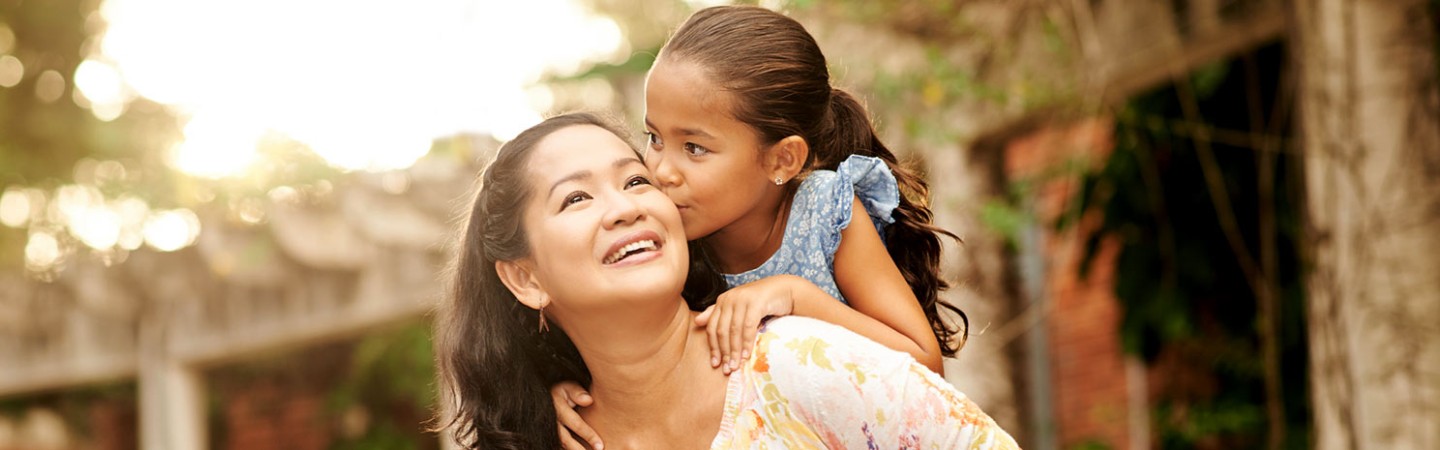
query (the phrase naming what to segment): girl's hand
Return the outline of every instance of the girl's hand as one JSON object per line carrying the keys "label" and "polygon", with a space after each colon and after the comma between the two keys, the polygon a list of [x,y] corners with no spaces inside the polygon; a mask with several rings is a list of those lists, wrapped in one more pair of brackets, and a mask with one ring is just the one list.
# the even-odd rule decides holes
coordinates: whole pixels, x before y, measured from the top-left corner
{"label": "girl's hand", "polygon": [[739,368],[739,363],[748,357],[760,323],[765,317],[789,315],[794,311],[794,288],[796,282],[809,284],[808,280],[792,275],[776,275],[733,288],[719,296],[714,304],[695,318],[696,325],[706,327],[710,350],[712,367],[719,367],[727,375]]}
{"label": "girl's hand", "polygon": [[584,388],[572,381],[565,381],[551,387],[551,392],[558,419],[557,427],[562,446],[566,450],[587,450],[583,444],[572,437],[572,433],[589,442],[592,449],[603,450],[603,444],[598,435],[580,416],[575,410],[576,406],[583,407],[593,405],[593,399]]}

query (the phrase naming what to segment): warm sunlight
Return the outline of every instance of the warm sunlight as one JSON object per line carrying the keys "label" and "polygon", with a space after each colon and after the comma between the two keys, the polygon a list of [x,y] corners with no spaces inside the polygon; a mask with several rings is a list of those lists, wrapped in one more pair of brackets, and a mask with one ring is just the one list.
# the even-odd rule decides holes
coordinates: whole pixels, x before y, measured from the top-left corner
{"label": "warm sunlight", "polygon": [[402,9],[389,2],[354,2],[333,0],[218,2],[179,0],[106,0],[100,10],[107,25],[99,51],[77,69],[76,84],[97,117],[109,121],[123,112],[124,102],[136,94],[173,107],[188,123],[184,128],[184,142],[176,145],[170,163],[186,173],[215,178],[243,174],[254,160],[259,137],[273,131],[305,144],[336,167],[348,170],[386,170],[407,167],[429,150],[431,140],[461,132],[488,133],[505,140],[541,118],[526,90],[546,71],[574,71],[582,61],[615,57],[621,44],[620,30],[611,20],[589,14],[569,0],[510,2],[435,0],[406,3]]}

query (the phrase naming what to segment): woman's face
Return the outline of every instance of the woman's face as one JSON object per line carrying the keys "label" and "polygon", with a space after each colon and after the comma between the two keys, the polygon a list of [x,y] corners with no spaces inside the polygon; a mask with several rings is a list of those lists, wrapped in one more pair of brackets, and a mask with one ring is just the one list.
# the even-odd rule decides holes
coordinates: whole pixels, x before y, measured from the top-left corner
{"label": "woman's face", "polygon": [[695,64],[683,61],[660,60],[651,70],[646,83],[646,164],[655,175],[657,184],[679,209],[688,239],[701,239],[753,213],[753,209],[773,182],[762,164],[760,136],[749,126],[733,118],[731,114],[734,95],[719,89]]}
{"label": "woman's face", "polygon": [[541,288],[554,300],[547,311],[560,319],[597,306],[612,308],[615,301],[640,301],[662,296],[678,298],[688,270],[688,253],[679,215],[670,200],[652,184],[650,173],[628,145],[613,133],[591,124],[565,127],[540,140],[528,162],[532,194],[524,214],[524,225],[531,251],[528,261]]}

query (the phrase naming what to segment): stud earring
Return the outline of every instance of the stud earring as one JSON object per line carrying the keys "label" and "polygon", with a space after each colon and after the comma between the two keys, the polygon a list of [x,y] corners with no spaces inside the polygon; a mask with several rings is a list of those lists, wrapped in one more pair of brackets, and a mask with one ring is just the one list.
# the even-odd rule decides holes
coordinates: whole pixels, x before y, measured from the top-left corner
{"label": "stud earring", "polygon": [[777,186],[781,185],[784,183],[781,177],[777,176],[774,181]]}

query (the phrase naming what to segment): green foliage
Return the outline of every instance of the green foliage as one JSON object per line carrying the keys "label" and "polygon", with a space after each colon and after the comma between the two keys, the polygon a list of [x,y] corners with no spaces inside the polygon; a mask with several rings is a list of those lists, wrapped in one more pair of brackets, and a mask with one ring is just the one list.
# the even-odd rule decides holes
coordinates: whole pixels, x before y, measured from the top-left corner
{"label": "green foliage", "polygon": [[437,404],[433,352],[428,321],[417,321],[388,332],[372,334],[362,339],[352,350],[348,374],[329,392],[326,409],[337,416],[353,408],[361,408],[369,412],[375,422],[360,435],[351,439],[337,439],[332,449],[380,449],[431,448],[429,444],[439,440],[431,434],[420,432]]}
{"label": "green foliage", "polygon": [[[1222,214],[1230,214],[1239,227],[1240,243],[1252,258],[1259,259],[1261,214],[1273,218],[1278,273],[1269,274],[1279,293],[1279,341],[1288,448],[1302,448],[1308,441],[1307,347],[1305,338],[1301,246],[1301,182],[1298,157],[1288,152],[1275,155],[1273,204],[1260,204],[1258,150],[1232,142],[1210,142],[1230,208],[1218,213],[1190,124],[1181,102],[1192,91],[1204,126],[1227,130],[1250,130],[1244,63],[1238,60],[1204,66],[1185,79],[1191,89],[1163,88],[1135,98],[1116,116],[1113,152],[1100,170],[1086,175],[1071,205],[1076,208],[1055,225],[1069,228],[1082,211],[1099,211],[1104,217],[1099,230],[1087,238],[1081,271],[1088,271],[1105,237],[1118,237],[1121,247],[1115,263],[1114,292],[1123,309],[1119,333],[1125,349],[1149,362],[1167,382],[1155,399],[1158,436],[1162,448],[1251,447],[1262,445],[1266,433],[1264,377],[1257,297],[1222,227]],[[1262,119],[1268,122],[1274,112],[1284,56],[1278,45],[1259,50],[1255,56],[1261,67]],[[1275,127],[1287,134],[1290,126]]]}
{"label": "green foliage", "polygon": [[1031,217],[1025,212],[1005,202],[992,199],[982,204],[980,212],[980,222],[993,233],[1003,236],[1007,244],[1012,246],[1016,244],[1021,230],[1032,221]]}
{"label": "green foliage", "polygon": [[597,63],[585,70],[572,75],[556,77],[549,77],[544,81],[551,82],[560,82],[594,78],[611,79],[631,75],[644,74],[648,72],[660,50],[659,46],[648,49],[633,52],[624,62],[618,64],[606,63]]}
{"label": "green foliage", "polygon": [[1112,447],[1103,441],[1096,439],[1089,439],[1073,445],[1069,446],[1067,450],[1112,450]]}

